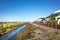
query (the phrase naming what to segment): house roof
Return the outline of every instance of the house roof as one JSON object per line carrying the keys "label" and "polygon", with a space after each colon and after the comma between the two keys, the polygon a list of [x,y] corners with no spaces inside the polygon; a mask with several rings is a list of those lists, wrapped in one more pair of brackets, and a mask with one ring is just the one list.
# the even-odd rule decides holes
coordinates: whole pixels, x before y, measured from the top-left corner
{"label": "house roof", "polygon": [[[56,13],[52,13],[56,16],[60,16],[60,12]],[[47,16],[49,17],[45,17],[48,18],[52,15]]]}
{"label": "house roof", "polygon": [[56,18],[59,19],[60,19],[60,18]]}
{"label": "house roof", "polygon": [[58,18],[60,18],[60,16],[55,16]]}
{"label": "house roof", "polygon": [[42,19],[46,19],[44,18],[39,18]]}

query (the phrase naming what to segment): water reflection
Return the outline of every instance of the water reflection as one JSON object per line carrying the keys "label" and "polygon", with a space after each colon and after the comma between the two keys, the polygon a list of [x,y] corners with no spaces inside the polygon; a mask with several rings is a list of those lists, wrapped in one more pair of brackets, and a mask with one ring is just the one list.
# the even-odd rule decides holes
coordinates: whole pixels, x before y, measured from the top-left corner
{"label": "water reflection", "polygon": [[23,31],[26,26],[27,25],[24,25],[19,28],[15,30],[14,30],[6,35],[0,38],[0,40],[16,40],[17,39],[16,36],[17,34]]}

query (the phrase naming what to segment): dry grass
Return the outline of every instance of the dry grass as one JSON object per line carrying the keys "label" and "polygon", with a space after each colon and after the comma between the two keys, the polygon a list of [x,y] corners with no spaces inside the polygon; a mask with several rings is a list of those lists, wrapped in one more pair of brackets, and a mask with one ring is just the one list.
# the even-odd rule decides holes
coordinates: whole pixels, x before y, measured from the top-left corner
{"label": "dry grass", "polygon": [[20,27],[20,26],[24,24],[24,22],[1,22],[0,25],[0,37],[12,31],[12,30],[16,30],[15,29]]}
{"label": "dry grass", "polygon": [[[37,26],[27,23],[25,30],[18,35],[17,36],[19,40],[60,40],[60,30],[58,30],[50,28],[46,28]],[[35,32],[33,31],[38,30]],[[41,33],[38,32],[39,30],[40,32]],[[36,38],[35,39],[35,37],[36,37]]]}

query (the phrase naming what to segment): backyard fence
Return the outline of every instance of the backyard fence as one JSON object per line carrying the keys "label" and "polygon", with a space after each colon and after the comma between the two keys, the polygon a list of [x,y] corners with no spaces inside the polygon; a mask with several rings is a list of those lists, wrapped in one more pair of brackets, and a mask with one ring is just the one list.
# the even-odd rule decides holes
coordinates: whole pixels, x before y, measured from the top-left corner
{"label": "backyard fence", "polygon": [[39,22],[35,22],[36,24],[46,26],[44,27],[48,27],[58,29],[60,30],[60,23],[59,25],[57,24],[45,23],[41,22],[37,23]]}
{"label": "backyard fence", "polygon": [[40,23],[40,25],[41,25],[52,28],[59,29],[60,29],[60,25],[56,24],[51,24],[47,23],[43,24],[45,23]]}

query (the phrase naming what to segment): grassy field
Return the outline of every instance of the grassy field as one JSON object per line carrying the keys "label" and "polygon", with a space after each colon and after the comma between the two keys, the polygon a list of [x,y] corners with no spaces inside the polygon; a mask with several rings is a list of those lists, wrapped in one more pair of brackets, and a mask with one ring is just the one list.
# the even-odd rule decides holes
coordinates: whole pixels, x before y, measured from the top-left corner
{"label": "grassy field", "polygon": [[26,22],[0,22],[0,37],[12,31],[13,30],[14,30],[24,24]]}

